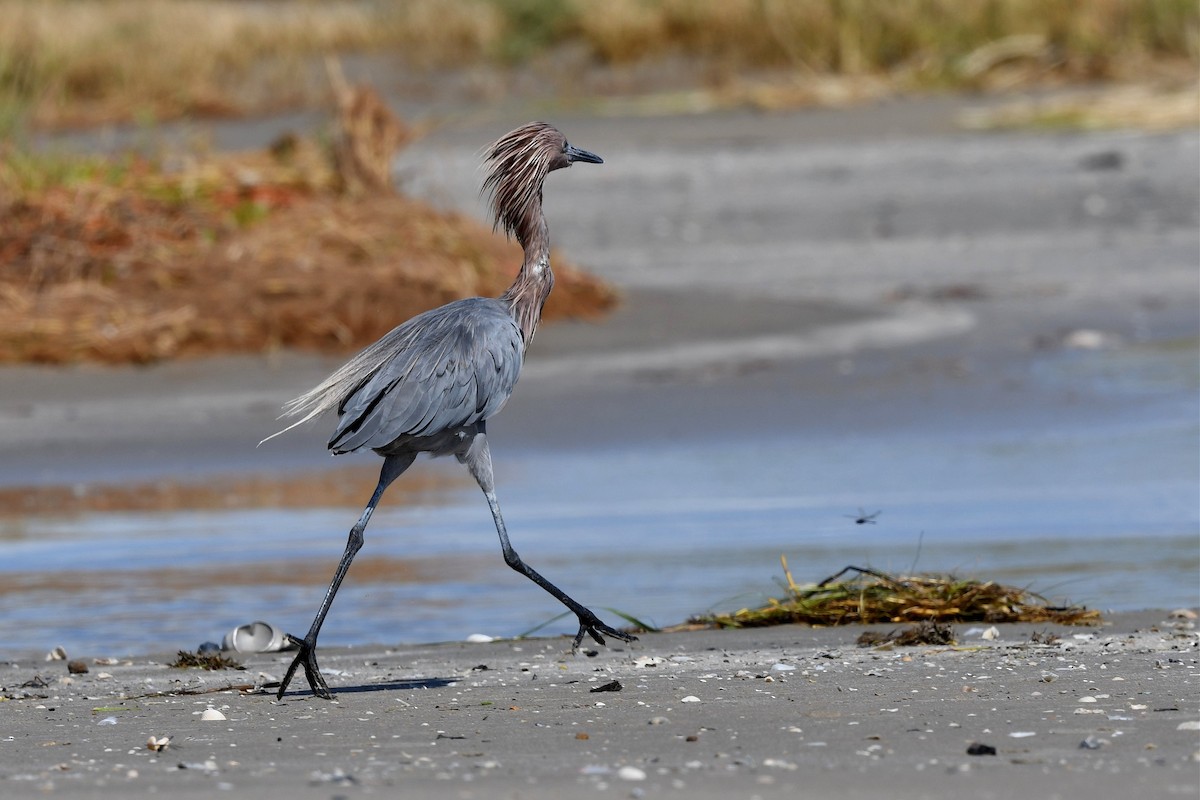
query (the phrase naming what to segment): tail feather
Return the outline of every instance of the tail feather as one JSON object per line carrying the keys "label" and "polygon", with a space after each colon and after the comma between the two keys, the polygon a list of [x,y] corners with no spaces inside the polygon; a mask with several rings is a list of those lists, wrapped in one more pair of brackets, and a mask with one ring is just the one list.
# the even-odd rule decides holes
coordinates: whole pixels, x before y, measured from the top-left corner
{"label": "tail feather", "polygon": [[373,376],[387,359],[385,344],[395,332],[394,331],[374,345],[361,352],[333,373],[316,387],[284,404],[282,413],[277,419],[301,416],[298,420],[260,441],[259,446],[313,419],[326,411],[339,409],[345,400]]}

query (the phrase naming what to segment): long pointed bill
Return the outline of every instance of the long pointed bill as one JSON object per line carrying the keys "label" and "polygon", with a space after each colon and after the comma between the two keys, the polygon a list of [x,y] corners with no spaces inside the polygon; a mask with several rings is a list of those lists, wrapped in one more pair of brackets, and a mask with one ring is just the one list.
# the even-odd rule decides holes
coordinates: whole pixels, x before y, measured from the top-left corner
{"label": "long pointed bill", "polygon": [[588,151],[580,149],[568,144],[566,148],[565,154],[571,162],[581,161],[598,164],[604,163],[601,157]]}

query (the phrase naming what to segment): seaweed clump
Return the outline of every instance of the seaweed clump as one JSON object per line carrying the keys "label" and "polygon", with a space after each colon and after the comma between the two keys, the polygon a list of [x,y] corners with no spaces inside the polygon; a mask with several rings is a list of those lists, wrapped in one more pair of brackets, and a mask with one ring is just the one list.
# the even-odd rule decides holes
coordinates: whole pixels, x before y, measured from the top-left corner
{"label": "seaweed clump", "polygon": [[786,580],[785,597],[769,599],[765,605],[731,612],[692,617],[687,624],[726,628],[755,627],[797,623],[824,626],[859,624],[941,623],[972,622],[1003,623],[1052,623],[1068,625],[1094,625],[1102,622],[1100,613],[1080,605],[1055,606],[1033,591],[996,582],[957,578],[951,575],[892,576],[872,569],[849,566],[816,584],[797,584],[793,579],[785,559],[781,559]]}
{"label": "seaweed clump", "polygon": [[898,631],[894,630],[885,634],[872,630],[864,631],[855,642],[861,647],[873,647],[889,645],[904,646],[943,645],[955,645],[956,641],[953,630],[947,625],[934,621],[925,620]]}
{"label": "seaweed clump", "polygon": [[244,670],[244,666],[235,660],[220,653],[201,653],[182,650],[178,652],[176,661],[168,665],[173,668],[198,668],[212,671],[229,669]]}

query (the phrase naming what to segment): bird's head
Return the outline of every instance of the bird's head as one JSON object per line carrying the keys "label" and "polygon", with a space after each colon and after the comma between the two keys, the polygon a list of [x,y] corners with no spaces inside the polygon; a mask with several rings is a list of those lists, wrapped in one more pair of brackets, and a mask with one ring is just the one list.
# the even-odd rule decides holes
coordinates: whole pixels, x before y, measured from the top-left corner
{"label": "bird's head", "polygon": [[519,236],[524,223],[540,203],[542,183],[550,171],[571,166],[573,162],[604,163],[599,156],[570,145],[563,134],[546,122],[531,122],[508,133],[486,149],[485,155],[488,171],[482,191],[490,195],[490,203],[496,229],[503,226],[507,233]]}

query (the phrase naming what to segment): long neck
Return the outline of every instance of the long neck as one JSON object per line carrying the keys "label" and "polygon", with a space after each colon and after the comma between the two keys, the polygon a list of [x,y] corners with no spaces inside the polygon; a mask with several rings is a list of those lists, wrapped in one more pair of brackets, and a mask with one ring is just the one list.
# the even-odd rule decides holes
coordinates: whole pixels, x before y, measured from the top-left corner
{"label": "long neck", "polygon": [[530,345],[540,321],[543,306],[552,289],[554,280],[549,257],[550,246],[547,226],[542,212],[540,191],[536,203],[532,204],[515,232],[524,252],[524,259],[514,282],[504,293],[500,299],[508,304],[511,312],[521,331],[525,348]]}

